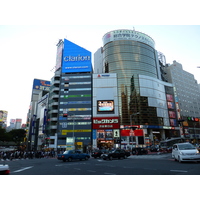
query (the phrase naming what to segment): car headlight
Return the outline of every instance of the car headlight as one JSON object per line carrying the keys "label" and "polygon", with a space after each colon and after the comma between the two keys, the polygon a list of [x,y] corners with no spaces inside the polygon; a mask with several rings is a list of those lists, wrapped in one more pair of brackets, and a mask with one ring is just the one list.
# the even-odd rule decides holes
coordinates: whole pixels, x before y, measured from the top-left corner
{"label": "car headlight", "polygon": [[199,154],[199,151],[197,149],[196,154]]}
{"label": "car headlight", "polygon": [[182,152],[180,152],[180,155],[186,155]]}

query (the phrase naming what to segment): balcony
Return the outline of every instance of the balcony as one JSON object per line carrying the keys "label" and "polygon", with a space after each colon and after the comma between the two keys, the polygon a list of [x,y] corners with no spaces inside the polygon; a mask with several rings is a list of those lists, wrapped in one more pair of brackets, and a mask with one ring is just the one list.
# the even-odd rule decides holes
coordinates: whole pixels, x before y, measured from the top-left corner
{"label": "balcony", "polygon": [[58,113],[58,109],[52,109],[54,110],[50,110],[49,113],[50,114],[56,113],[57,114]]}
{"label": "balcony", "polygon": [[57,129],[57,125],[52,125],[51,124],[50,129]]}
{"label": "balcony", "polygon": [[50,118],[50,121],[57,121],[58,120],[57,117],[54,117]]}
{"label": "balcony", "polygon": [[53,94],[51,98],[54,99],[58,99],[59,97],[59,95],[55,94],[54,96]]}
{"label": "balcony", "polygon": [[58,102],[53,102],[49,105],[52,106],[58,106]]}

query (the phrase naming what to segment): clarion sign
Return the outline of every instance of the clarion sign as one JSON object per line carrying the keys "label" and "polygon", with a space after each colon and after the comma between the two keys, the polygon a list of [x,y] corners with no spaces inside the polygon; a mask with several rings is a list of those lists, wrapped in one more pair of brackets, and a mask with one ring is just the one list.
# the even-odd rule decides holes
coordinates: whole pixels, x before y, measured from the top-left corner
{"label": "clarion sign", "polygon": [[80,55],[76,56],[68,56],[64,57],[64,61],[67,62],[82,61],[88,61],[92,58],[89,56],[83,56]]}
{"label": "clarion sign", "polygon": [[115,123],[119,123],[118,119],[104,119],[98,120],[97,119],[93,120],[93,123],[96,124],[107,124],[111,123],[111,124]]}

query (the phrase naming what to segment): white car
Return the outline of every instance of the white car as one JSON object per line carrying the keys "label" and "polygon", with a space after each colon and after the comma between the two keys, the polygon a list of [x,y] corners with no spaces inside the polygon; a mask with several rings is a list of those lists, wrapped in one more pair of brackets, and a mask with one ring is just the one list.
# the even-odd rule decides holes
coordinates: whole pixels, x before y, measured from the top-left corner
{"label": "white car", "polygon": [[200,161],[200,154],[196,147],[193,145],[189,143],[176,143],[178,144],[174,144],[172,150],[172,158],[175,158],[173,159],[180,161],[178,162],[187,161]]}
{"label": "white car", "polygon": [[0,165],[0,175],[9,175],[10,174],[10,170],[8,165],[6,164],[2,164],[4,165]]}

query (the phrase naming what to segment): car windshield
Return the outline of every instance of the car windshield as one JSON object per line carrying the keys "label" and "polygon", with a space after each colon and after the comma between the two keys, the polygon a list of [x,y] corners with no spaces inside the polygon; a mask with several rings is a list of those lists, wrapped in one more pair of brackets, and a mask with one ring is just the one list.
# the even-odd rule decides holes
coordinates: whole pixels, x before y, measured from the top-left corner
{"label": "car windshield", "polygon": [[180,150],[186,150],[193,149],[197,149],[191,144],[184,144],[182,145],[178,145]]}

